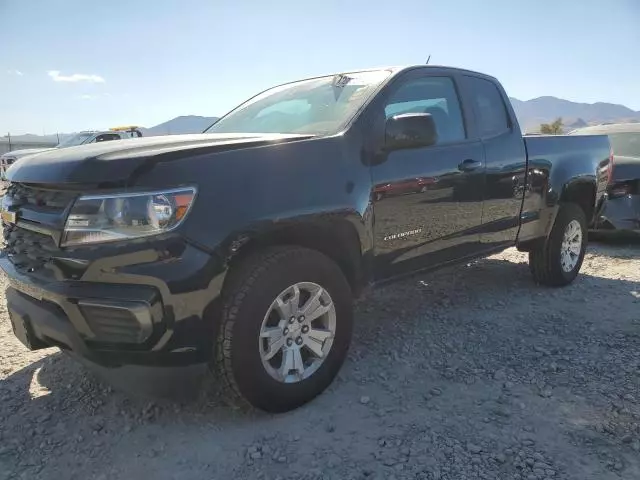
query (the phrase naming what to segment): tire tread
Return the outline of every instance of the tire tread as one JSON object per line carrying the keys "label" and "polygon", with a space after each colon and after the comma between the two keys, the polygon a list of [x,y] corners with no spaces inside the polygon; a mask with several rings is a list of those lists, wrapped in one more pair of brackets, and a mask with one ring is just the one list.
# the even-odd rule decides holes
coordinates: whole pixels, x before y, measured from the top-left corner
{"label": "tire tread", "polygon": [[[242,393],[240,388],[236,381],[233,370],[232,354],[233,334],[242,304],[250,294],[253,288],[260,284],[271,268],[281,263],[288,264],[298,262],[302,259],[307,259],[311,256],[318,256],[324,261],[333,262],[329,258],[317,251],[293,245],[282,245],[267,248],[254,252],[240,262],[235,269],[230,270],[227,284],[223,293],[223,303],[220,329],[215,342],[214,355],[210,367],[212,372],[220,384],[222,396],[226,402],[243,409],[251,409],[255,407]],[[339,268],[335,265],[339,274]]]}
{"label": "tire tread", "polygon": [[[586,218],[583,210],[579,205],[572,203],[565,203],[561,205],[550,234],[548,238],[536,248],[529,252],[529,266],[533,277],[536,282],[542,285],[555,287],[564,286],[572,282],[575,276],[569,280],[561,273],[559,265],[555,264],[555,258],[552,254],[557,242],[561,242],[565,226],[570,221],[574,219],[578,220],[581,224],[585,243],[587,234],[586,225]],[[578,272],[582,262],[582,257],[577,266]]]}

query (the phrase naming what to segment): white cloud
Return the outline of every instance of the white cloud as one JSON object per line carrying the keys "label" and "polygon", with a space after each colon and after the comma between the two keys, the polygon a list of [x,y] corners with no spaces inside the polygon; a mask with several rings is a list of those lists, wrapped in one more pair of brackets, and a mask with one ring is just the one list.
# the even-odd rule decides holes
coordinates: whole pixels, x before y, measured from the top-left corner
{"label": "white cloud", "polygon": [[108,93],[103,93],[101,94],[96,94],[94,95],[90,94],[86,94],[78,95],[76,98],[83,100],[96,100],[102,98],[106,98],[112,96]]}
{"label": "white cloud", "polygon": [[22,76],[24,75],[23,72],[20,71],[16,69],[12,69],[7,71],[7,73],[11,75]]}
{"label": "white cloud", "polygon": [[53,70],[46,73],[55,81],[58,82],[82,82],[101,83],[105,83],[104,78],[98,75],[92,74],[88,75],[84,74],[60,75],[60,71]]}

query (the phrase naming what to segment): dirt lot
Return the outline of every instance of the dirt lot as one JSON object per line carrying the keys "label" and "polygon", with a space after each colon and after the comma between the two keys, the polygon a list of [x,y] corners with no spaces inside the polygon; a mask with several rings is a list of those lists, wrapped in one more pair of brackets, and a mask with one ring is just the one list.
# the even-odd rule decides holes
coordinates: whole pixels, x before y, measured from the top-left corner
{"label": "dirt lot", "polygon": [[236,411],[220,403],[211,384],[206,394],[192,401],[155,400],[122,392],[120,388],[136,388],[149,394],[173,384],[185,399],[194,393],[199,371],[174,372],[173,379],[158,381],[156,371],[113,371],[108,374],[122,386],[115,389],[56,349],[28,353],[12,336],[4,304],[0,304],[0,478],[103,479],[372,479],[640,479],[640,246],[595,246],[591,247],[580,278],[569,288],[551,290],[533,285],[523,255],[511,250],[479,262],[400,282],[373,293],[358,305],[356,337],[348,361],[334,385],[316,401],[292,413],[274,416]]}

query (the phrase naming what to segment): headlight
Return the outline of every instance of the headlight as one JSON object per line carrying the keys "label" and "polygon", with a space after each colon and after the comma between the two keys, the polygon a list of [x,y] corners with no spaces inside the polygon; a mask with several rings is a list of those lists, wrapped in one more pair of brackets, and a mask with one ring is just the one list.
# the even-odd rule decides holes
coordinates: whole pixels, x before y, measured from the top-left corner
{"label": "headlight", "polygon": [[107,195],[81,196],[75,202],[67,219],[61,246],[67,246],[109,241],[129,239],[164,233],[176,228],[186,217],[195,197],[196,189],[191,187],[164,191]]}

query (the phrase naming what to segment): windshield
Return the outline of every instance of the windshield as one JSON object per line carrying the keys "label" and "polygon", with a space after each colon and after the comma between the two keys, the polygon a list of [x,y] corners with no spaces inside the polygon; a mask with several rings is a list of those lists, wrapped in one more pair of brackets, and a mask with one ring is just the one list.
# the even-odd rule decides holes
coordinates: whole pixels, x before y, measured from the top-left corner
{"label": "windshield", "polygon": [[609,134],[609,137],[612,148],[615,155],[620,156],[636,157],[640,158],[640,132],[636,133],[625,133]]}
{"label": "windshield", "polygon": [[279,133],[324,135],[336,133],[347,124],[364,104],[376,88],[390,75],[390,71],[381,70],[376,71],[351,73],[300,81],[269,89],[244,103],[207,129],[204,133]]}
{"label": "windshield", "polygon": [[80,145],[84,143],[95,135],[92,133],[79,133],[63,141],[56,146],[56,148],[63,148]]}

